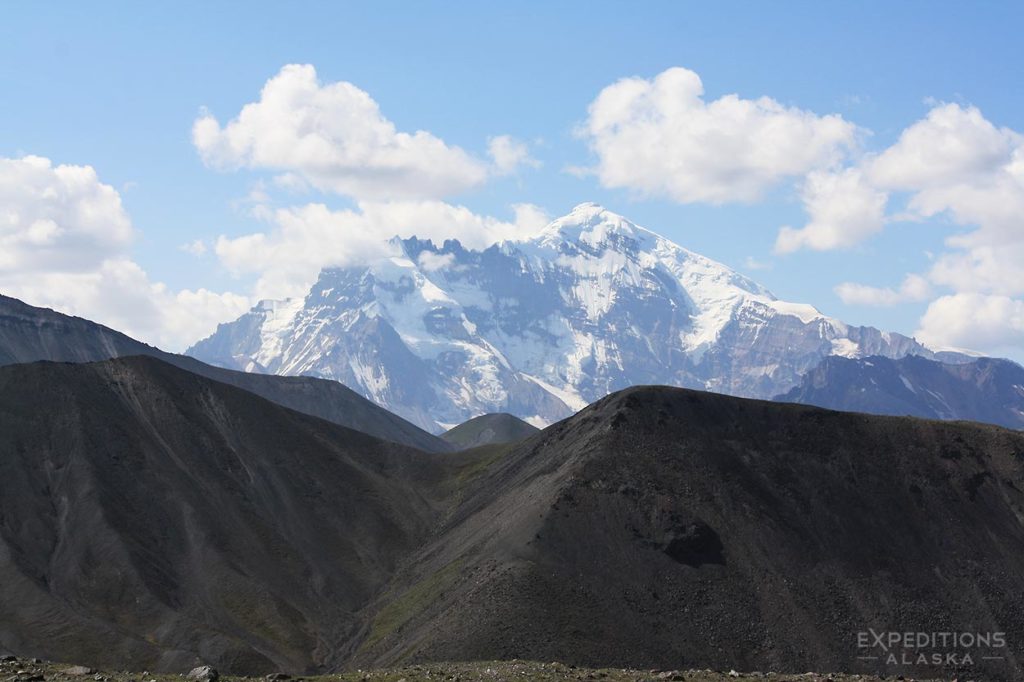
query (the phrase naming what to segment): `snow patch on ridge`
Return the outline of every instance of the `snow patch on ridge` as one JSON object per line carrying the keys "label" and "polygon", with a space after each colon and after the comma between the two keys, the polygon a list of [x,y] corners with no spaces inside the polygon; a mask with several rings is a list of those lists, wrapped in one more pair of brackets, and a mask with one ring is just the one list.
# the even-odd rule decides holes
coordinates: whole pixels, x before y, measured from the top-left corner
{"label": "snow patch on ridge", "polygon": [[553,386],[535,376],[523,374],[524,378],[536,384],[560,400],[567,406],[575,412],[577,412],[585,408],[589,403],[573,391]]}
{"label": "snow patch on ridge", "polygon": [[813,306],[807,304],[791,303],[778,300],[774,300],[769,303],[770,306],[781,314],[796,317],[806,324],[808,324],[819,319],[828,319]]}
{"label": "snow patch on ridge", "polygon": [[303,299],[297,297],[292,299],[269,301],[261,301],[258,305],[258,309],[264,313],[263,321],[260,330],[261,343],[259,352],[254,359],[259,365],[267,366],[282,354],[294,321],[299,312],[303,309],[304,303]]}
{"label": "snow patch on ridge", "polygon": [[835,355],[848,358],[856,358],[861,355],[859,345],[850,339],[846,338],[836,338],[831,341],[832,354]]}

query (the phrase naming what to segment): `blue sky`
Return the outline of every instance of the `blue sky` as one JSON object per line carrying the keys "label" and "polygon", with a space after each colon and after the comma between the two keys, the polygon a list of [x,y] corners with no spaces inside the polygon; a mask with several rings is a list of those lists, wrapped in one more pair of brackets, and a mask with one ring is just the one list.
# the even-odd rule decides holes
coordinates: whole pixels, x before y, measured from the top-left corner
{"label": "blue sky", "polygon": [[[275,231],[272,211],[311,204],[358,211],[359,191],[317,188],[303,165],[210,162],[193,141],[193,123],[207,110],[224,127],[288,64],[312,64],[321,86],[347,81],[366,93],[398,131],[424,131],[486,165],[490,137],[508,135],[536,161],[425,197],[511,222],[514,204],[531,204],[554,218],[583,201],[594,201],[759,280],[784,299],[805,302],[846,321],[914,334],[927,312],[935,344],[965,346],[1016,357],[1024,335],[1024,305],[1016,285],[975,284],[971,265],[934,275],[936,259],[970,253],[976,267],[987,267],[978,254],[1020,248],[1024,227],[990,218],[978,206],[1018,195],[978,195],[945,204],[926,193],[951,196],[985,172],[1013,184],[1015,135],[1024,129],[1022,6],[1018,3],[681,3],[177,3],[8,3],[0,7],[0,158],[45,157],[54,165],[88,166],[119,195],[132,238],[95,237],[97,253],[106,247],[143,272],[141,281],[167,295],[183,290],[238,294],[230,305],[213,305],[205,325],[275,287],[258,267],[244,268],[217,253],[216,240]],[[699,74],[705,103],[733,93],[745,101],[767,96],[781,106],[819,118],[834,114],[856,131],[856,148],[766,180],[756,198],[701,199],[701,191],[674,191],[607,180],[610,173],[571,173],[568,168],[602,168],[598,137],[587,133],[588,109],[602,90],[627,77],[652,80],[674,66]],[[983,168],[967,158],[940,182],[905,170],[868,173],[868,160],[894,147],[906,130],[943,105],[954,105],[962,123],[974,109],[1009,151]],[[872,189],[886,193],[885,225],[854,238],[781,252],[777,241],[781,226],[803,227],[810,219],[805,199],[808,173],[851,170],[871,176]],[[56,274],[48,291],[22,282],[50,267],[25,255],[1,289],[123,327],[148,339],[179,347],[203,329],[147,311],[63,292]],[[307,178],[301,191],[274,185],[282,172]],[[990,265],[1003,279],[1024,278],[1010,263]],[[876,289],[842,296],[835,288],[847,282]],[[970,245],[949,246],[950,236],[980,233]],[[198,256],[180,248],[198,240],[208,249]],[[964,311],[989,310],[985,319],[965,322]],[[920,286],[899,290],[907,275],[920,276]],[[915,197],[929,208],[907,211]],[[27,194],[14,185],[1,197]],[[963,145],[980,139],[966,130]]]}

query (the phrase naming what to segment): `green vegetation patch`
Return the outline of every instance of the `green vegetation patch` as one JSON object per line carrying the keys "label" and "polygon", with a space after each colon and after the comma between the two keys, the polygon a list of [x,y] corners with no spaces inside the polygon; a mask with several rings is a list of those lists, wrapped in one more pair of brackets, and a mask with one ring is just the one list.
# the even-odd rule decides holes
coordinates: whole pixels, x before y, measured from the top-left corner
{"label": "green vegetation patch", "polygon": [[513,444],[506,443],[504,444],[492,444],[479,447],[467,452],[473,455],[470,459],[455,471],[453,482],[457,489],[463,488],[484,472],[493,464],[499,460],[512,449]]}
{"label": "green vegetation patch", "polygon": [[434,603],[455,581],[464,561],[459,559],[417,582],[398,597],[386,604],[377,614],[372,624],[370,632],[360,648],[365,649],[372,646],[407,623]]}

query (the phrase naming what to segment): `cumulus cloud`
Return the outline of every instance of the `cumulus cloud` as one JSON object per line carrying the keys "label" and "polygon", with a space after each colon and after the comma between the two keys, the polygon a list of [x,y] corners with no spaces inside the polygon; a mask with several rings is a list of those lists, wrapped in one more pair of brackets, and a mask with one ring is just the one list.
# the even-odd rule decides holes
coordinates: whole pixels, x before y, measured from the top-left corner
{"label": "cumulus cloud", "polygon": [[903,131],[897,142],[868,163],[868,171],[874,184],[889,189],[915,191],[953,186],[966,182],[977,182],[1005,164],[1022,141],[1019,135],[1010,130],[998,128],[986,119],[976,107],[963,107],[957,104],[942,104],[932,108],[925,117]]}
{"label": "cumulus cloud", "polygon": [[47,158],[26,156],[19,159],[0,158],[0,274],[6,275],[19,271],[55,268],[70,272],[88,269],[106,254],[126,247],[132,241],[133,229],[116,190],[100,182],[94,169],[87,166],[53,165]]}
{"label": "cumulus cloud", "polygon": [[[1024,213],[1024,138],[1019,133],[990,123],[977,108],[954,104],[935,105],[924,118],[904,129],[896,143],[879,153],[865,156],[858,165],[831,172],[833,177],[845,177],[845,182],[816,183],[822,173],[811,173],[804,185],[804,201],[811,221],[800,231],[787,227],[781,228],[776,247],[782,252],[805,248],[824,250],[846,247],[860,242],[881,229],[886,206],[892,193],[908,194],[906,210],[895,217],[922,220],[944,215],[960,226],[974,228],[974,232],[957,235],[948,242],[958,248],[984,247],[996,242],[1012,242],[1018,239],[1020,214]],[[833,216],[822,222],[820,216]]]}
{"label": "cumulus cloud", "polygon": [[914,220],[944,219],[933,223],[946,229],[952,224],[957,231],[946,238],[947,251],[938,255],[924,278],[912,274],[898,290],[846,283],[835,290],[848,303],[883,305],[926,299],[932,286],[953,291],[934,300],[921,321],[921,336],[939,346],[968,346],[992,352],[1010,339],[1019,339],[1019,311],[1024,282],[1024,134],[989,122],[977,107],[942,103],[934,105],[922,119],[907,127],[893,145],[842,170],[812,171],[804,185],[804,201],[810,220],[804,229],[781,228],[776,245],[779,251],[792,251],[800,248],[831,249],[857,244],[883,228],[885,210],[895,195],[905,199],[905,208],[895,217]]}
{"label": "cumulus cloud", "polygon": [[1021,239],[1020,217],[1024,211],[1024,144],[1003,165],[994,169],[989,177],[965,176],[960,182],[946,186],[928,188],[915,194],[909,204],[911,209],[923,218],[945,214],[960,226],[977,228],[972,234],[957,235],[949,241],[951,245],[964,248],[1001,243],[1016,243]]}
{"label": "cumulus cloud", "polygon": [[0,157],[0,291],[35,305],[45,306],[98,321],[140,339],[173,350],[182,350],[188,343],[213,330],[217,323],[241,314],[249,303],[246,297],[203,290],[173,292],[161,283],[154,283],[128,255],[134,231],[117,191],[100,181],[94,169],[88,166],[56,165],[42,157],[28,156],[14,160]]}
{"label": "cumulus cloud", "polygon": [[663,196],[682,203],[703,202],[715,203],[755,201],[785,178],[800,178],[812,170],[835,165],[856,142],[858,129],[838,115],[819,116],[811,112],[783,105],[772,98],[745,99],[733,94],[706,102],[702,80],[695,72],[679,67],[668,69],[652,79],[626,78],[604,88],[589,107],[589,114],[580,131],[598,158],[596,172],[602,186],[632,189],[644,195]]}
{"label": "cumulus cloud", "polygon": [[525,143],[507,135],[491,137],[488,141],[488,153],[492,159],[494,172],[498,175],[509,175],[514,173],[522,167],[529,167],[536,168],[540,166],[540,162],[532,158]]}
{"label": "cumulus cloud", "polygon": [[844,303],[852,305],[881,306],[890,306],[905,302],[918,302],[926,300],[930,296],[931,288],[927,279],[919,275],[911,274],[906,276],[899,288],[880,288],[854,283],[846,282],[835,287],[836,293]]}
{"label": "cumulus cloud", "polygon": [[219,169],[249,168],[274,170],[297,175],[318,189],[365,199],[434,198],[454,194],[483,183],[488,175],[487,165],[426,131],[402,132],[384,116],[370,95],[349,82],[321,83],[312,65],[290,64],[265,83],[258,101],[244,105],[238,116],[222,126],[213,115],[205,111],[194,123],[191,137],[205,163]]}
{"label": "cumulus cloud", "polygon": [[933,108],[925,118],[909,127],[895,144],[869,163],[868,172],[876,185],[911,192],[907,207],[910,215],[922,219],[944,216],[968,231],[952,235],[946,242],[955,251],[940,258],[932,272],[933,281],[961,290],[989,290],[999,293],[1023,293],[1020,255],[1024,255],[1024,232],[1021,228],[1024,211],[1024,135],[1007,128],[999,128],[984,118],[976,107],[944,104]]}
{"label": "cumulus cloud", "polygon": [[978,245],[965,250],[959,250],[941,254],[936,260],[929,273],[929,278],[935,283],[962,292],[988,292],[1003,295],[1024,295],[1024,237],[1016,243],[1008,244]]}
{"label": "cumulus cloud", "polygon": [[360,202],[356,209],[333,210],[320,203],[276,210],[271,217],[272,229],[235,238],[219,237],[215,247],[216,254],[228,269],[238,274],[253,273],[259,275],[255,291],[258,298],[280,298],[304,295],[323,267],[359,264],[392,252],[387,240],[394,236],[407,237],[413,236],[440,241],[451,238],[459,239],[468,248],[482,248],[501,240],[515,240],[536,234],[548,223],[548,215],[533,205],[513,205],[514,217],[509,221],[477,214],[465,207],[438,201],[405,201],[401,202]]}
{"label": "cumulus cloud", "polygon": [[201,239],[198,239],[181,245],[179,248],[183,251],[197,257],[205,255],[208,249],[205,242]]}
{"label": "cumulus cloud", "polygon": [[752,256],[747,256],[743,262],[743,268],[750,270],[770,270],[774,265],[769,261],[758,259]]}
{"label": "cumulus cloud", "polygon": [[1010,349],[1017,350],[1024,345],[1024,302],[1007,296],[964,293],[960,293],[941,297],[932,302],[922,318],[916,336],[928,345],[939,348],[974,348],[996,353]]}
{"label": "cumulus cloud", "polygon": [[806,226],[800,229],[784,227],[780,230],[775,247],[778,253],[788,253],[803,248],[822,251],[852,246],[882,229],[888,194],[869,185],[858,168],[848,168],[838,172],[826,171],[812,171],[804,181],[801,194],[805,209],[810,219]]}
{"label": "cumulus cloud", "polygon": [[423,251],[419,256],[418,263],[423,270],[430,272],[443,269],[450,266],[454,262],[455,256],[451,253],[439,254],[429,251]]}

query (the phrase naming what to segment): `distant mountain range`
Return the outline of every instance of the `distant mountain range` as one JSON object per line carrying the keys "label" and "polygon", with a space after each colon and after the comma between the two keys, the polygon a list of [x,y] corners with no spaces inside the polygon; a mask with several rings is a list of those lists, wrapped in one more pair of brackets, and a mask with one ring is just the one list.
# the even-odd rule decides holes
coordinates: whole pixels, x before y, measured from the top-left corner
{"label": "distant mountain range", "polygon": [[1024,429],[1024,367],[1007,360],[982,358],[955,364],[943,363],[916,356],[893,359],[878,357],[855,359],[831,356],[804,376],[799,385],[774,399],[782,401],[804,403],[838,410],[879,414],[906,415],[935,419],[976,421],[997,424],[1016,429]]}
{"label": "distant mountain range", "polygon": [[443,451],[451,449],[447,443],[369,401],[340,383],[308,377],[270,376],[233,371],[207,365],[193,358],[167,353],[91,321],[28,305],[16,299],[0,295],[0,366],[44,360],[62,362],[87,362],[134,355],[151,356],[213,380],[239,387],[287,407],[383,438],[430,451]]}
{"label": "distant mountain range", "polygon": [[509,412],[539,426],[561,419],[614,391],[640,384],[667,384],[764,399],[789,390],[827,356],[939,357],[911,338],[866,327],[851,326],[824,315],[811,306],[778,300],[764,287],[721,264],[690,251],[599,206],[584,203],[530,240],[500,243],[482,251],[469,250],[453,239],[440,246],[418,239],[392,240],[393,255],[359,267],[325,269],[305,298],[264,302],[193,346],[186,353],[208,363],[250,372],[316,376],[337,380],[428,431],[439,433],[482,413]]}
{"label": "distant mountain range", "polygon": [[[238,674],[354,670],[402,661],[520,659],[605,667],[882,672],[907,676],[1015,680],[1024,675],[1024,434],[991,426],[850,414],[671,388],[635,388],[614,394],[517,444],[429,454],[310,417],[152,357],[138,356],[86,364],[36,363],[0,366],[0,651],[111,668],[181,672],[201,662]],[[927,632],[1004,632],[1007,645],[968,665],[894,665],[860,658],[856,632],[898,627]]]}

